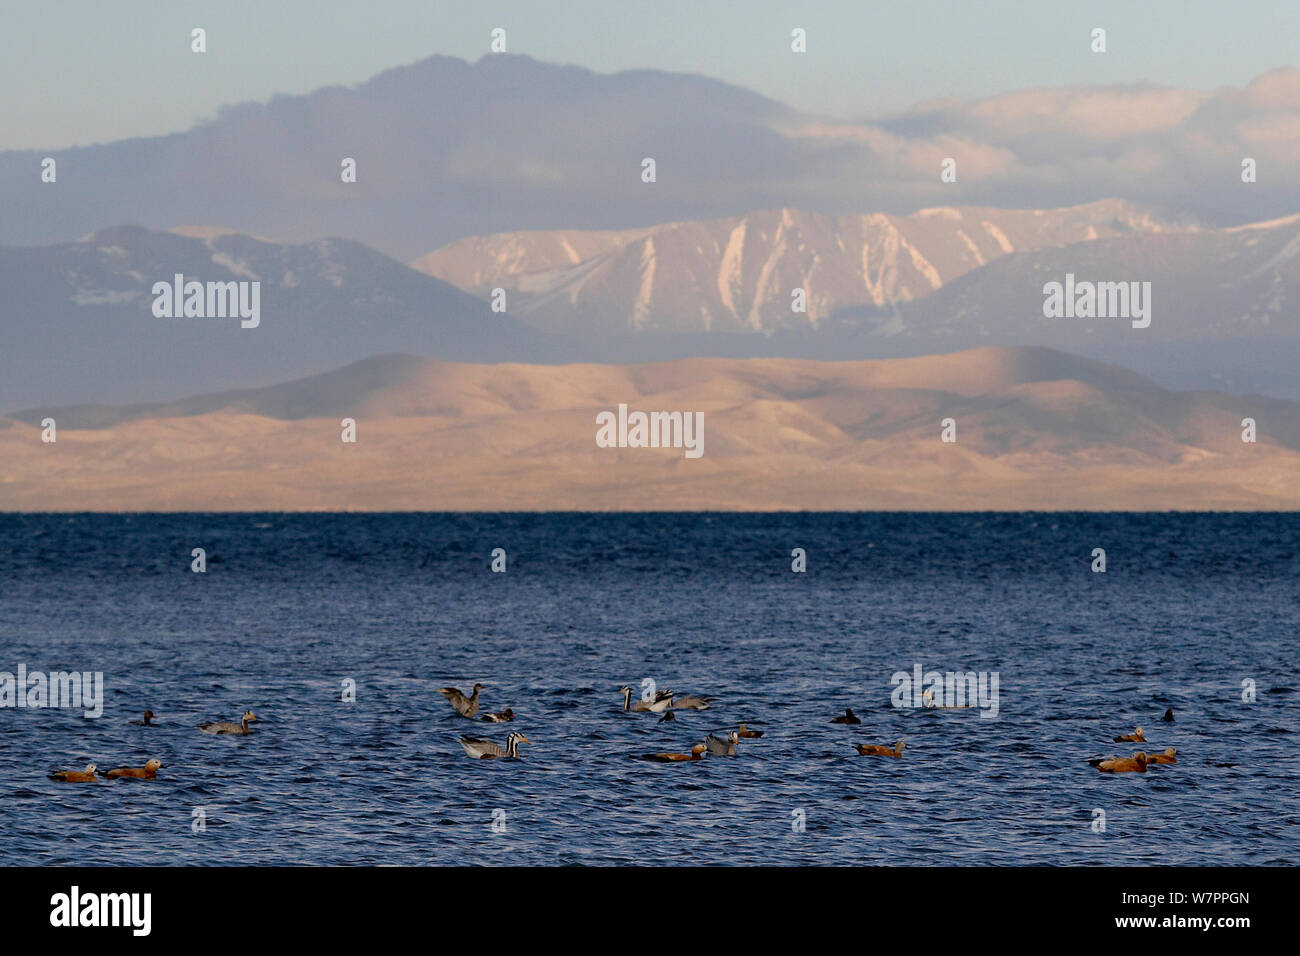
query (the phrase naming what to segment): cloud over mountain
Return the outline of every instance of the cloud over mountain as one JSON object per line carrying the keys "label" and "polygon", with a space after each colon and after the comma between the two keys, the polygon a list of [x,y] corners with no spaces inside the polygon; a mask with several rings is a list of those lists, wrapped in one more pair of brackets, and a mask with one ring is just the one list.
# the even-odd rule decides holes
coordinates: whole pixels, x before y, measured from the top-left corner
{"label": "cloud over mountain", "polygon": [[[1236,223],[1300,210],[1300,72],[1288,67],[1260,75],[1246,87],[1206,93],[1145,85],[1028,90],[982,99],[926,102],[898,115],[857,123],[812,116],[727,84],[697,76],[642,70],[605,74],[496,54],[473,63],[438,56],[380,74],[364,84],[231,106],[212,121],[175,135],[55,151],[60,173],[56,185],[39,181],[40,150],[0,152],[0,243],[64,242],[114,223],[135,221],[154,228],[218,221],[246,233],[296,241],[343,234],[406,261],[459,238],[524,229],[629,229],[682,220],[709,220],[786,207],[832,216],[881,212],[900,214],[939,205],[1051,208],[1118,196]],[[1258,161],[1258,183],[1242,184],[1239,163],[1247,155]],[[344,185],[338,174],[344,156],[358,160],[358,182]],[[940,183],[940,162],[947,156],[957,160],[957,182]],[[657,159],[657,182],[642,183],[639,164],[645,156]]]}

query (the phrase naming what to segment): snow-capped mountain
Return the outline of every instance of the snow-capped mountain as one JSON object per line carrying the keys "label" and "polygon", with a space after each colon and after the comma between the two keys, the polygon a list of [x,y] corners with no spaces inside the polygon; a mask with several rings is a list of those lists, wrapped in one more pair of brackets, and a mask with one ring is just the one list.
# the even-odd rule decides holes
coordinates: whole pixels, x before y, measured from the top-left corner
{"label": "snow-capped mountain", "polygon": [[[1009,254],[1102,239],[1197,229],[1193,223],[1118,199],[1061,209],[1027,210],[940,207],[900,217],[881,213],[832,217],[787,208],[704,222],[682,222],[625,231],[560,231],[516,232],[459,240],[416,260],[412,266],[479,296],[504,288],[512,312],[540,329],[569,334],[621,334],[631,331],[676,332],[764,332],[814,327],[837,310],[855,306],[884,307],[925,298],[955,279]],[[802,290],[806,308],[796,312],[795,289]]]}

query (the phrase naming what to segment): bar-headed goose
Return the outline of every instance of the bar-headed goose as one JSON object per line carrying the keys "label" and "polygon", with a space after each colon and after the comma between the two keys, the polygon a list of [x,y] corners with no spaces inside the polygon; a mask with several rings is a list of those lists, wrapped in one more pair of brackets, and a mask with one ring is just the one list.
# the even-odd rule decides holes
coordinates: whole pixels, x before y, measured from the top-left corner
{"label": "bar-headed goose", "polygon": [[245,711],[239,724],[221,721],[202,724],[198,725],[198,729],[209,734],[224,735],[249,735],[251,732],[249,724],[257,719],[251,710]]}
{"label": "bar-headed goose", "polygon": [[666,691],[658,692],[653,700],[632,700],[632,690],[630,686],[624,685],[619,692],[623,695],[624,701],[623,711],[660,713],[670,708],[673,700],[671,693]]}
{"label": "bar-headed goose", "polygon": [[699,711],[709,709],[711,702],[717,698],[689,694],[685,695],[678,695],[669,690],[663,693],[671,700],[671,709],[686,709]]}
{"label": "bar-headed goose", "polygon": [[711,734],[706,737],[705,745],[709,754],[720,756],[735,756],[737,752],[736,747],[739,738],[736,732],[732,731],[724,739]]}
{"label": "bar-headed goose", "polygon": [[469,756],[484,759],[503,757],[510,758],[519,758],[518,744],[532,742],[520,732],[511,732],[507,737],[504,747],[488,739],[463,734],[459,739],[461,745]]}

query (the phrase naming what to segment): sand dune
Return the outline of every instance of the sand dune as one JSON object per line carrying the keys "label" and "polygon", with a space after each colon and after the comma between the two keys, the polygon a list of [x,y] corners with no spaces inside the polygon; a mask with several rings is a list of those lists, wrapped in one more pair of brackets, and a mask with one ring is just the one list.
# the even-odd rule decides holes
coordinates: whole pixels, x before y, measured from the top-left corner
{"label": "sand dune", "polygon": [[[991,348],[923,358],[838,363],[780,359],[693,359],[644,365],[475,365],[384,355],[323,375],[270,388],[195,397],[165,405],[28,411],[0,423],[0,508],[7,510],[396,510],[923,509],[1296,509],[1300,503],[1300,405],[1268,398],[1165,391],[1132,372],[1044,348]],[[690,461],[679,448],[597,448],[595,415],[621,403],[634,409],[704,412],[704,456]],[[42,444],[36,423],[48,415],[59,423],[57,444]],[[340,442],[341,418],[358,420],[358,443]],[[1259,442],[1241,442],[1242,418],[1257,419]],[[957,443],[939,440],[943,418],[957,420]]]}

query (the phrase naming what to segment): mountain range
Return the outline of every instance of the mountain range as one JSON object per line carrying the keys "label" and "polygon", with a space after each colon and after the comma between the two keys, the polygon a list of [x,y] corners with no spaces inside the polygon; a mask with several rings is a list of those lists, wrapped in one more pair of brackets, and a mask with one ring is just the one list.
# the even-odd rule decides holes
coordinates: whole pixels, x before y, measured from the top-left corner
{"label": "mountain range", "polygon": [[[0,247],[0,286],[5,320],[0,323],[0,410],[41,403],[104,403],[161,399],[217,389],[266,384],[330,369],[379,352],[408,351],[455,360],[498,361],[514,358],[546,361],[571,356],[570,349],[508,315],[493,313],[485,303],[351,240],[325,239],[299,245],[281,244],[209,229],[184,235],[117,226],[94,233],[81,241],[41,247]],[[176,274],[202,282],[259,281],[261,324],[245,330],[238,319],[154,317],[152,288],[157,281],[172,283]]]}
{"label": "mountain range", "polygon": [[[0,285],[7,318],[0,329],[0,411],[52,405],[146,402],[204,392],[274,384],[384,353],[408,353],[454,361],[637,362],[701,356],[845,359],[904,357],[983,346],[1043,345],[1130,367],[1168,387],[1299,397],[1300,326],[1292,318],[1300,298],[1300,216],[1218,229],[1117,200],[1060,209],[1024,211],[945,207],[905,216],[826,217],[786,209],[737,218],[627,230],[510,233],[457,241],[407,266],[359,243],[336,238],[291,245],[196,225],[164,233],[133,226],[100,230],[76,242],[36,247],[0,247]],[[154,317],[151,288],[179,273],[200,281],[259,281],[264,319],[256,330],[226,320]],[[1136,330],[1124,319],[1046,318],[1043,287],[1069,275],[1081,280],[1151,282],[1151,326]],[[808,313],[791,311],[793,288],[806,290]],[[505,290],[505,312],[494,311],[488,301],[494,288]]]}
{"label": "mountain range", "polygon": [[[830,217],[787,208],[706,222],[678,222],[645,229],[582,232],[573,230],[517,232],[459,240],[413,261],[413,267],[479,296],[504,287],[513,302],[512,311],[534,326],[558,333],[625,334],[628,330],[670,332],[771,332],[812,327],[842,308],[861,306],[890,307],[924,298],[960,276],[1008,254],[1120,237],[1143,237],[1198,226],[1122,200],[1108,200],[1065,209],[1023,210],[939,207],[903,216],[876,214]],[[806,311],[792,312],[793,289],[806,291]]]}

